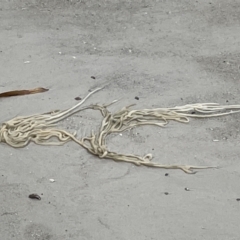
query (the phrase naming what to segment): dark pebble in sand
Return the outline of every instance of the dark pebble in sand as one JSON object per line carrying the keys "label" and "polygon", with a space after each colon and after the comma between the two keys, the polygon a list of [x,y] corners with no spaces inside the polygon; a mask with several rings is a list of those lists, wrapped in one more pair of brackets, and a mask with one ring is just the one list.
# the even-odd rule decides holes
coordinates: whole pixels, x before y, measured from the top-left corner
{"label": "dark pebble in sand", "polygon": [[31,194],[30,193],[29,198],[34,199],[41,200],[41,197],[37,194]]}
{"label": "dark pebble in sand", "polygon": [[75,100],[81,100],[81,98],[80,97],[76,97]]}

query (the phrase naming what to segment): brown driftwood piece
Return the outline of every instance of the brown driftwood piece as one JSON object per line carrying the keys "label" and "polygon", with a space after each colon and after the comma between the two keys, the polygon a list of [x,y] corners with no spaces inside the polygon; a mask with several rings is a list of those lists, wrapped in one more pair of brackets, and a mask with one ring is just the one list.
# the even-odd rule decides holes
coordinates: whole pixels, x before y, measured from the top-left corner
{"label": "brown driftwood piece", "polygon": [[17,90],[11,91],[0,93],[0,98],[7,97],[17,96],[24,95],[39,93],[45,92],[49,90],[49,89],[44,88],[40,87],[38,88],[27,90]]}

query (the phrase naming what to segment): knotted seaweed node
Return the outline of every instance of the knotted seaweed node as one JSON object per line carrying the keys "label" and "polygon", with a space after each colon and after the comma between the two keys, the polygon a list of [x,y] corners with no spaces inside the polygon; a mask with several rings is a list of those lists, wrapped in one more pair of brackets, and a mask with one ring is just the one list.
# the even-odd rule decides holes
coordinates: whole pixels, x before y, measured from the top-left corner
{"label": "knotted seaweed node", "polygon": [[[108,150],[106,140],[109,135],[115,133],[119,133],[132,128],[143,125],[154,125],[162,127],[168,124],[171,120],[183,123],[188,123],[190,118],[206,118],[222,116],[240,112],[240,105],[236,105],[222,106],[216,103],[204,103],[190,104],[182,106],[178,106],[171,108],[159,108],[136,110],[131,109],[132,105],[123,108],[115,113],[111,113],[108,109],[108,107],[118,101],[116,100],[107,105],[92,104],[85,107],[80,107],[90,96],[102,88],[98,88],[91,92],[80,102],[74,106],[66,110],[61,111],[59,110],[46,113],[27,116],[19,116],[0,125],[0,141],[9,145],[15,148],[25,147],[31,142],[41,145],[62,145],[69,141],[73,141],[81,146],[94,155],[102,158],[131,163],[138,165],[168,169],[180,169],[187,173],[195,173],[194,169],[202,169],[213,168],[213,166],[172,165],[164,165],[157,163],[151,161],[153,157],[151,153],[144,156],[140,156],[131,154],[124,154],[113,152]],[[91,136],[85,137],[78,139],[76,133],[72,134],[57,127],[57,123],[78,112],[87,109],[97,110],[101,112],[103,119],[97,132],[92,131]],[[193,110],[195,114],[192,114]]]}

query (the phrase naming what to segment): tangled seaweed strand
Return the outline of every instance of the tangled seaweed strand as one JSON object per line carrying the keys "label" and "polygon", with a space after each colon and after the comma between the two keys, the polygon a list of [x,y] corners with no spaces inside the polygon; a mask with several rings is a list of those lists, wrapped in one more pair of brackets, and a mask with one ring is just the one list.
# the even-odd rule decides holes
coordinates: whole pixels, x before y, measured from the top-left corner
{"label": "tangled seaweed strand", "polygon": [[[89,93],[80,103],[79,103],[71,108],[62,111],[58,110],[42,114],[23,117],[21,116],[8,121],[8,122],[2,124],[0,130],[0,142],[4,142],[13,147],[18,148],[24,147],[28,145],[31,141],[37,144],[42,145],[62,145],[67,142],[75,138],[75,134],[71,134],[63,130],[55,128],[56,124],[62,120],[79,111],[90,108],[88,107],[74,111],[80,106],[94,93],[100,90],[99,88]],[[53,141],[49,142],[48,140],[54,137],[58,138],[59,141]]]}
{"label": "tangled seaweed strand", "polygon": [[[123,108],[119,111],[115,113],[111,113],[107,108],[117,101],[113,101],[110,105],[100,105],[94,104],[81,108],[79,108],[90,96],[102,88],[98,88],[87,95],[81,102],[69,109],[62,111],[54,111],[38,115],[33,115],[25,117],[17,117],[1,125],[0,132],[0,142],[4,142],[13,147],[18,148],[27,146],[31,141],[40,145],[62,145],[69,141],[74,141],[94,155],[100,158],[111,159],[117,161],[132,163],[145,166],[169,169],[180,169],[187,173],[195,173],[194,169],[201,169],[214,168],[211,166],[173,165],[164,165],[152,162],[152,154],[148,154],[142,157],[130,154],[122,154],[109,151],[107,147],[107,138],[110,134],[117,133],[142,125],[154,125],[163,127],[172,120],[184,123],[189,123],[189,117],[196,118],[207,118],[227,115],[240,112],[240,105],[236,105],[222,106],[216,103],[200,103],[174,107],[175,108],[160,108],[136,110],[131,110],[132,105]],[[77,139],[76,134],[72,134],[64,130],[56,128],[57,123],[70,116],[78,112],[86,109],[99,110],[103,117],[98,133],[92,132],[91,136]],[[54,137],[59,141],[48,141]],[[194,110],[195,114],[191,114]]]}

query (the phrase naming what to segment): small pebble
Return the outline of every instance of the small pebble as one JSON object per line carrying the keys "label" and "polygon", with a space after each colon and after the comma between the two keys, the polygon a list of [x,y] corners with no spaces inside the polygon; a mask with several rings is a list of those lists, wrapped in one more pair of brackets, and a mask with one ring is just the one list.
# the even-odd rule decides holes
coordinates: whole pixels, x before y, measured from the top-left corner
{"label": "small pebble", "polygon": [[34,199],[41,200],[41,197],[37,194],[31,194],[30,193],[29,198]]}
{"label": "small pebble", "polygon": [[135,99],[138,100],[139,100],[139,97],[136,96]]}
{"label": "small pebble", "polygon": [[81,100],[83,98],[77,97],[76,96],[75,100]]}
{"label": "small pebble", "polygon": [[91,77],[92,79],[96,79],[96,77],[92,76]]}
{"label": "small pebble", "polygon": [[240,198],[238,198],[235,200],[240,201]]}
{"label": "small pebble", "polygon": [[165,173],[165,176],[169,176],[169,174],[167,173]]}
{"label": "small pebble", "polygon": [[190,189],[186,187],[185,190],[186,191],[190,191]]}
{"label": "small pebble", "polygon": [[164,192],[165,195],[169,195],[169,193],[168,192]]}

